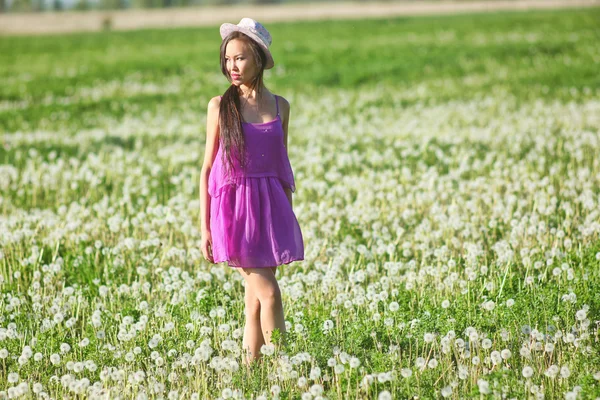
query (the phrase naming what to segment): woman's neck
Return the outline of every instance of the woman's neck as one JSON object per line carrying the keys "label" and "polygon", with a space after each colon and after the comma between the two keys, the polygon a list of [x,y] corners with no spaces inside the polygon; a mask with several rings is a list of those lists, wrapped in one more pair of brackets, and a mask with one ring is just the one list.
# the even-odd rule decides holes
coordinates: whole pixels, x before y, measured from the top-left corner
{"label": "woman's neck", "polygon": [[240,85],[240,92],[241,90],[240,96],[243,97],[248,100],[255,100],[265,94],[266,90],[266,89],[263,84],[259,90],[255,88],[253,89],[244,85]]}

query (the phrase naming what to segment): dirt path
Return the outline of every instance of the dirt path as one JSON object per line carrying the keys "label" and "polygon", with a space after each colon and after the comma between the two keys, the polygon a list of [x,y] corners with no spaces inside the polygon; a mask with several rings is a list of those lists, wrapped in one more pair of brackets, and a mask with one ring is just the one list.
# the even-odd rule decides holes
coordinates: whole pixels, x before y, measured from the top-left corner
{"label": "dirt path", "polygon": [[38,34],[101,30],[108,24],[113,30],[129,30],[143,28],[154,28],[184,26],[216,26],[224,22],[237,23],[242,17],[249,16],[264,23],[297,20],[348,19],[376,18],[390,16],[448,14],[475,12],[510,11],[540,9],[600,7],[600,0],[502,0],[482,1],[427,0],[423,1],[349,3],[319,3],[252,6],[246,5],[144,10],[69,12],[33,14],[0,14],[0,35],[21,34]]}

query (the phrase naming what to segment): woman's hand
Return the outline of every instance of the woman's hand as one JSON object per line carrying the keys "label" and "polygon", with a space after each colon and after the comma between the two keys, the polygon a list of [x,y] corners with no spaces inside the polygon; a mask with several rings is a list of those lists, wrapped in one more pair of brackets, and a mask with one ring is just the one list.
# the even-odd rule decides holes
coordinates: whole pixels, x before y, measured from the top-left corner
{"label": "woman's hand", "polygon": [[212,251],[212,239],[211,232],[207,230],[203,230],[202,234],[201,243],[201,250],[205,259],[206,260],[212,262],[210,263],[214,263],[214,261]]}

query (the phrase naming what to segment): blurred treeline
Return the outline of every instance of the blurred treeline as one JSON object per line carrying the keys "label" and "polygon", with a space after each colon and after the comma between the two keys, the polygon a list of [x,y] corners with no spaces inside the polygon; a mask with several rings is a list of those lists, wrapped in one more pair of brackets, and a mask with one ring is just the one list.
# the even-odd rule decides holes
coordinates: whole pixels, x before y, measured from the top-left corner
{"label": "blurred treeline", "polygon": [[[255,4],[307,3],[310,2],[317,2],[317,0],[0,0],[0,12],[8,13],[11,12],[28,12],[51,11],[76,10],[99,10],[120,9],[143,8],[161,8],[212,5]],[[372,0],[358,0],[364,2],[368,2]]]}

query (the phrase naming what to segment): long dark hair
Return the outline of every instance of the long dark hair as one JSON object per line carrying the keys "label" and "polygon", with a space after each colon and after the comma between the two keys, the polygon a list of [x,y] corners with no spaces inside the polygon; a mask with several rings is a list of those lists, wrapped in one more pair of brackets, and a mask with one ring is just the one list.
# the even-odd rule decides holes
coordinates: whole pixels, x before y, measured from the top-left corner
{"label": "long dark hair", "polygon": [[[245,142],[243,132],[240,98],[241,90],[238,86],[231,84],[221,97],[219,123],[221,140],[223,161],[227,171],[233,171],[233,156],[237,157],[242,168],[246,168]],[[220,64],[222,73],[232,83],[232,79],[227,70],[225,57],[227,44],[234,39],[239,39],[245,41],[250,47],[254,62],[259,71],[249,85],[249,86],[258,91],[257,95],[261,94],[260,92],[263,86],[263,74],[267,59],[266,55],[260,46],[252,39],[243,33],[238,31],[234,31],[223,40],[220,47]]]}

